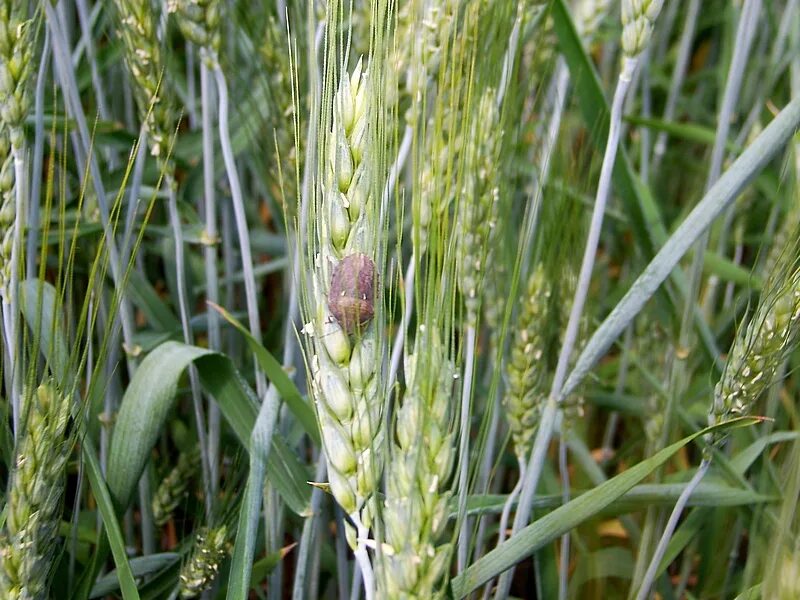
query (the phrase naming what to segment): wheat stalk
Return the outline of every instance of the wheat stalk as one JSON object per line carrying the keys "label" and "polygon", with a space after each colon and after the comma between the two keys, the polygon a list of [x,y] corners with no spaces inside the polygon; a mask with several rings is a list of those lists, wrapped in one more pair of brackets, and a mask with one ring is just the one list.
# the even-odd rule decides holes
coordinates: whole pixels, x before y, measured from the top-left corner
{"label": "wheat stalk", "polygon": [[[594,264],[607,201],[610,194],[611,178],[617,154],[621,130],[622,112],[626,95],[640,55],[651,39],[653,27],[663,5],[663,0],[622,0],[622,37],[623,63],[612,103],[608,136],[587,240],[574,298],[556,367],[547,404],[544,409],[542,420],[545,424],[539,428],[523,483],[519,506],[514,520],[513,533],[517,532],[527,525],[535,492],[543,466],[544,454],[552,436],[552,429],[559,406],[568,366],[577,338]],[[500,577],[496,598],[502,598],[510,588],[513,568]]]}

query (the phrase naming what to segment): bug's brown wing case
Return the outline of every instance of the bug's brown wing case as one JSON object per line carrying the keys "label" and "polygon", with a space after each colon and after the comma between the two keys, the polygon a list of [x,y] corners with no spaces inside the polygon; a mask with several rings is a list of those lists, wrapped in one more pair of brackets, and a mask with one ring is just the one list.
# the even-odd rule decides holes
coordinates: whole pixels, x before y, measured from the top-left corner
{"label": "bug's brown wing case", "polygon": [[374,292],[376,271],[374,262],[366,255],[361,253],[356,253],[344,257],[334,269],[331,279],[329,294],[329,309],[348,335],[353,333],[370,322],[374,315]]}

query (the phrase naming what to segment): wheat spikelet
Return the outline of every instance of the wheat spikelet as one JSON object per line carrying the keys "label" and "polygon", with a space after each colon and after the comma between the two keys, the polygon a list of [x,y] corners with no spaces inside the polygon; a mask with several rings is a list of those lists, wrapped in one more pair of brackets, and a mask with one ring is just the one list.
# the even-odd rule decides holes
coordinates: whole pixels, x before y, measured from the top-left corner
{"label": "wheat spikelet", "polygon": [[28,2],[23,0],[1,0],[0,5],[0,121],[8,132],[13,147],[20,147],[24,138],[23,125],[29,109],[28,86],[32,70],[33,40],[32,30],[35,23],[28,18]]}
{"label": "wheat spikelet", "polygon": [[623,0],[621,7],[621,16],[623,28],[622,37],[622,49],[626,58],[636,58],[646,47],[650,42],[655,21],[663,6],[663,0]]}
{"label": "wheat spikelet", "polygon": [[181,598],[194,598],[210,587],[218,575],[220,565],[228,552],[228,533],[227,526],[223,525],[212,529],[204,528],[199,531],[196,537],[192,553],[188,561],[181,570],[179,578],[180,584],[179,592]]}
{"label": "wheat spikelet", "polygon": [[[800,318],[800,268],[789,269],[779,268],[765,286],[763,294],[747,327],[737,335],[731,348],[725,370],[715,388],[714,399],[709,420],[712,425],[730,417],[748,414],[761,394],[772,382],[780,366],[796,343]],[[785,261],[790,258],[784,254]]]}
{"label": "wheat spikelet", "polygon": [[221,8],[219,0],[169,0],[167,7],[168,12],[175,13],[179,27],[186,38],[194,44],[210,53],[215,57],[219,54],[220,40],[219,26],[221,14]]}
{"label": "wheat spikelet", "polygon": [[397,413],[395,435],[387,471],[387,493],[383,514],[385,529],[384,557],[381,583],[384,587],[383,598],[439,598],[443,596],[453,544],[441,541],[447,522],[447,506],[450,496],[449,486],[456,450],[451,407],[455,369],[436,331],[429,332],[423,325],[415,343],[415,353],[407,358],[405,371],[407,384],[402,403]]}
{"label": "wheat spikelet", "polygon": [[[162,166],[166,164],[169,147],[168,141],[173,125],[173,110],[167,95],[163,93],[164,63],[156,33],[156,24],[152,7],[148,1],[134,0],[115,0],[119,19],[118,33],[123,41],[125,59],[133,79],[135,96],[140,115],[146,131],[151,154],[158,159]],[[172,169],[168,167],[165,172],[172,173]]]}
{"label": "wheat spikelet", "polygon": [[400,10],[399,23],[395,38],[397,40],[392,54],[389,72],[404,77],[402,92],[410,98],[411,103],[405,119],[410,123],[415,122],[422,103],[423,95],[430,83],[436,80],[443,54],[453,33],[461,4],[460,0],[428,0],[407,3]]}
{"label": "wheat spikelet", "polygon": [[457,272],[458,284],[467,309],[467,324],[474,326],[477,320],[487,252],[495,225],[499,199],[498,174],[499,144],[502,133],[499,128],[499,116],[496,104],[496,91],[488,87],[481,97],[466,149],[468,163],[462,197],[458,207],[458,257]]}
{"label": "wheat spikelet", "polygon": [[551,290],[543,266],[539,262],[528,279],[526,292],[523,299],[506,369],[507,390],[504,401],[516,456],[523,464],[527,459],[531,449],[540,411],[547,391],[545,388],[548,371],[546,360],[547,343],[546,336],[546,319],[549,309]]}
{"label": "wheat spikelet", "polygon": [[575,13],[575,22],[579,35],[585,40],[590,40],[594,37],[599,27],[607,16],[610,8],[611,0],[582,0],[577,6]]}
{"label": "wheat spikelet", "polygon": [[191,478],[196,475],[200,465],[200,450],[196,448],[188,452],[181,453],[175,466],[162,481],[156,491],[152,500],[152,506],[153,518],[156,525],[161,526],[169,520],[186,493]]}
{"label": "wheat spikelet", "polygon": [[59,521],[58,513],[61,507],[68,454],[65,437],[69,416],[69,397],[60,394],[51,384],[44,384],[27,397],[27,427],[16,453],[16,461],[10,479],[7,500],[7,521],[0,540],[0,590],[4,599],[43,599],[48,597],[48,581],[52,566]]}

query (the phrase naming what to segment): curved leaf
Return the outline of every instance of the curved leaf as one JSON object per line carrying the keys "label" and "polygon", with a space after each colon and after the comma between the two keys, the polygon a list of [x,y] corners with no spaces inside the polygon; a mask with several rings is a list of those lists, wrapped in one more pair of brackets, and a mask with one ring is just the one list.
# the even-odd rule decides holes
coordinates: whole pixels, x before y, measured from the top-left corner
{"label": "curved leaf", "polygon": [[[174,401],[179,380],[187,367],[194,362],[204,388],[214,397],[226,419],[244,447],[250,451],[250,435],[256,420],[257,406],[254,396],[227,357],[209,350],[174,342],[166,342],[157,348],[144,359],[134,375],[123,397],[116,421],[109,455],[108,470],[108,485],[118,511],[126,508]],[[291,509],[300,514],[306,510],[310,497],[305,470],[290,450],[275,436],[272,441],[272,449],[279,448],[276,452],[269,451],[266,468],[271,480]]]}

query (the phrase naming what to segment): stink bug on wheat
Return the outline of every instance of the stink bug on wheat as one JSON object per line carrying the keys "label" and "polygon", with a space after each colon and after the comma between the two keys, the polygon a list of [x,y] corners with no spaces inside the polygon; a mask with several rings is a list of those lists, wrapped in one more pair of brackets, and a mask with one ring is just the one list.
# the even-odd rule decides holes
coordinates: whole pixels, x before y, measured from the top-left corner
{"label": "stink bug on wheat", "polygon": [[334,268],[331,278],[328,302],[330,311],[333,316],[348,335],[355,333],[370,322],[374,315],[374,293],[376,273],[375,264],[366,254],[356,253],[344,257]]}

